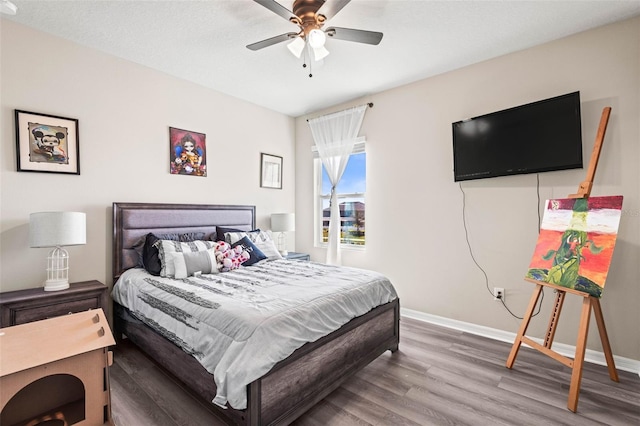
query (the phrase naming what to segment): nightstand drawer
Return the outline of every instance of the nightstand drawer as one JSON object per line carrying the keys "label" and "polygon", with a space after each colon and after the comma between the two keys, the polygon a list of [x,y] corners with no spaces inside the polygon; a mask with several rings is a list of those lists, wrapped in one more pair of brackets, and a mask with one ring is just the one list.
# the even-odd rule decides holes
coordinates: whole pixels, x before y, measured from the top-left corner
{"label": "nightstand drawer", "polygon": [[16,325],[69,314],[76,313],[100,307],[97,298],[87,299],[67,301],[38,306],[32,306],[20,309],[14,309],[12,317],[14,325]]}
{"label": "nightstand drawer", "polygon": [[108,299],[107,286],[97,281],[88,281],[77,283],[71,283],[68,289],[57,291],[45,292],[43,287],[3,293],[0,293],[0,327],[7,327],[64,315],[100,308],[106,313],[108,312]]}

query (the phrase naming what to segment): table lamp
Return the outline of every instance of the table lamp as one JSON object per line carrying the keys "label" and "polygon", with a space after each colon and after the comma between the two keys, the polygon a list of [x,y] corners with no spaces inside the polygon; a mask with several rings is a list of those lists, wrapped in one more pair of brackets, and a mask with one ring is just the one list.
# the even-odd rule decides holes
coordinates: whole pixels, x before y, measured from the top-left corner
{"label": "table lamp", "polygon": [[44,291],[55,291],[69,288],[68,274],[69,264],[69,254],[62,246],[82,245],[86,244],[86,214],[81,212],[39,212],[30,214],[29,239],[30,247],[34,248],[47,247],[54,247],[47,257],[47,279],[44,286]]}
{"label": "table lamp", "polygon": [[286,248],[286,237],[285,233],[291,231],[295,231],[295,213],[276,213],[271,215],[271,228],[272,232],[279,232],[278,241],[278,249],[281,255],[285,256],[289,253]]}

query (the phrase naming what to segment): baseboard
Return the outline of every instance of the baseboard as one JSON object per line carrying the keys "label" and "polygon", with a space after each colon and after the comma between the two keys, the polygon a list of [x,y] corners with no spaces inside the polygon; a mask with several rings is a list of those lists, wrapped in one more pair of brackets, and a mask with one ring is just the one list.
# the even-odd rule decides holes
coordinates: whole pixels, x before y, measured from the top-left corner
{"label": "baseboard", "polygon": [[[401,308],[401,316],[469,333],[504,342],[513,343],[517,334],[514,333],[461,321],[451,319],[404,308]],[[614,355],[614,361],[617,369],[638,374],[640,377],[640,361],[632,359]],[[585,361],[600,365],[606,365],[606,359],[602,352],[587,349],[585,355]],[[553,343],[553,350],[563,356],[572,357],[575,355],[575,346],[559,343]],[[542,339],[532,338],[536,341],[542,344]]]}

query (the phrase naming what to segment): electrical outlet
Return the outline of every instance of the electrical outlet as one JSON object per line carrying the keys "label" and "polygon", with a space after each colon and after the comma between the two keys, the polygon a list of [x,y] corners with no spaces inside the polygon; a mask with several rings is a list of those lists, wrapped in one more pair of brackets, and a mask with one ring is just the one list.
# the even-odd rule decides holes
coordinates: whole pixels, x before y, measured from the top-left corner
{"label": "electrical outlet", "polygon": [[504,288],[500,288],[494,287],[493,293],[494,295],[494,300],[496,301],[503,300],[504,302],[505,297],[505,293]]}

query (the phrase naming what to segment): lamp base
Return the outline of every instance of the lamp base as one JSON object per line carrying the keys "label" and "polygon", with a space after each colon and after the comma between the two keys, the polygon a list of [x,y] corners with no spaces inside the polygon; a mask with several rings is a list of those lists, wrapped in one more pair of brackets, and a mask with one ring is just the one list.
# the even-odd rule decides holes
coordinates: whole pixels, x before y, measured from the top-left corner
{"label": "lamp base", "polygon": [[68,280],[62,280],[58,279],[60,280],[46,280],[45,283],[44,287],[44,291],[56,291],[63,290],[69,288],[69,284]]}
{"label": "lamp base", "polygon": [[68,276],[69,262],[69,257],[68,252],[63,248],[57,245],[49,254],[47,261],[47,279],[45,282],[44,291],[57,291],[69,288]]}
{"label": "lamp base", "polygon": [[288,255],[288,251],[286,247],[286,236],[284,232],[280,232],[278,236],[278,250],[281,255],[281,256],[285,257]]}

